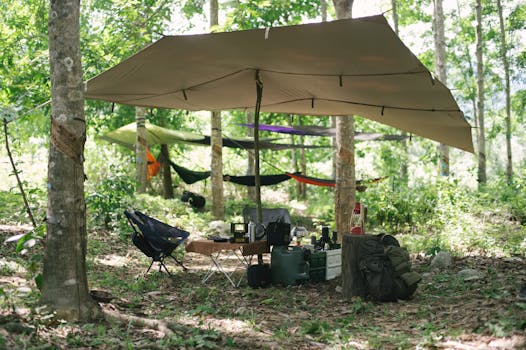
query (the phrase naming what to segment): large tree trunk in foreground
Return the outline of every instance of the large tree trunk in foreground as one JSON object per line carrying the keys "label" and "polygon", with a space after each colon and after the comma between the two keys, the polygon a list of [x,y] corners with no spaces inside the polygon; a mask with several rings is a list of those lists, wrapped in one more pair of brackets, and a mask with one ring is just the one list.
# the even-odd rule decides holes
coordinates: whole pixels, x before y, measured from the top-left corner
{"label": "large tree trunk in foreground", "polygon": [[[337,158],[336,175],[335,202],[335,213],[336,229],[338,233],[338,238],[340,242],[344,234],[350,233],[350,219],[356,198],[354,152],[354,123],[353,116],[341,116],[336,118],[336,154]],[[352,18],[352,12],[353,0],[333,0],[336,12],[336,17],[339,19]]]}
{"label": "large tree trunk in foreground", "polygon": [[84,195],[84,182],[85,178],[83,166],[86,131],[84,108],[83,80],[81,63],[79,31],[79,1],[64,2],[51,0],[50,4],[49,19],[49,46],[51,81],[51,131],[48,170],[48,198],[46,246],[43,271],[41,302],[56,312],[56,317],[72,321],[90,321],[101,315],[98,306],[89,294],[85,262],[87,245],[86,222],[86,209]]}
{"label": "large tree trunk in foreground", "polygon": [[[434,8],[433,29],[435,49],[435,71],[437,72],[439,80],[445,85],[447,85],[446,56],[446,51],[445,36],[443,6],[442,0],[434,0]],[[439,159],[439,170],[441,176],[449,176],[450,171],[449,150],[449,146],[441,143],[438,147],[440,156]]]}

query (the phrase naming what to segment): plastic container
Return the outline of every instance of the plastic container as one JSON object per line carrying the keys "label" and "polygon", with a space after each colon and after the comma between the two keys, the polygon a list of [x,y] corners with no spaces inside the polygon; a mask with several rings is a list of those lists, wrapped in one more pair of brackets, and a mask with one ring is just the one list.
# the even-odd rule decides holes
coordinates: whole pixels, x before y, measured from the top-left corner
{"label": "plastic container", "polygon": [[304,250],[298,247],[273,246],[271,254],[271,275],[273,284],[281,284],[285,286],[294,285],[309,280],[309,263],[304,258]]}

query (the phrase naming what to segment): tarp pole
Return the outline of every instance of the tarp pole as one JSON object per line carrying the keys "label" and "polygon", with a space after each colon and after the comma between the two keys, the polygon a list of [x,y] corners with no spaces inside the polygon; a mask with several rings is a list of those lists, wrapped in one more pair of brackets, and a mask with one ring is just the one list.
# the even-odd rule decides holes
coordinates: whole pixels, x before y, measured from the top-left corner
{"label": "tarp pole", "polygon": [[259,141],[259,124],[260,112],[262,97],[263,85],[260,78],[258,69],[256,72],[256,93],[257,97],[255,109],[254,122],[254,150],[255,184],[256,206],[256,215],[257,223],[262,223],[262,214],[261,191],[260,164]]}

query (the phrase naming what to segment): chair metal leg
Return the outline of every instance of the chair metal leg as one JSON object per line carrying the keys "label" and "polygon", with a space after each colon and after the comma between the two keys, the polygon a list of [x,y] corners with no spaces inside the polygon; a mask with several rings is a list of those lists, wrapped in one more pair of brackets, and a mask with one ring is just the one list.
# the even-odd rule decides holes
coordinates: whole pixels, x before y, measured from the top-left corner
{"label": "chair metal leg", "polygon": [[159,264],[159,270],[161,273],[161,268],[164,267],[165,271],[171,276],[173,276],[167,268],[163,261],[160,261]]}
{"label": "chair metal leg", "polygon": [[182,269],[186,272],[188,270],[183,264],[183,263],[173,256],[172,255],[168,255],[172,258],[173,258],[178,265],[181,266]]}
{"label": "chair metal leg", "polygon": [[150,270],[152,266],[155,261],[152,259],[152,260],[145,274],[145,275],[148,274],[148,273]]}

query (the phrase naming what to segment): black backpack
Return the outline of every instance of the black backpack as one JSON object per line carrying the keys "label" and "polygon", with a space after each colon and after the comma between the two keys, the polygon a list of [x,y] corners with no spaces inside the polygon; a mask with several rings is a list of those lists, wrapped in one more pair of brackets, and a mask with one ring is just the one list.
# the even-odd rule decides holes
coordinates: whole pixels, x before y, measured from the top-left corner
{"label": "black backpack", "polygon": [[382,234],[361,242],[359,249],[359,267],[365,282],[368,295],[372,300],[381,301],[396,301],[399,299],[407,300],[412,296],[416,289],[421,277],[418,273],[411,271],[411,265],[409,254],[405,248],[400,247],[399,243],[393,236]]}

